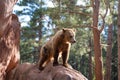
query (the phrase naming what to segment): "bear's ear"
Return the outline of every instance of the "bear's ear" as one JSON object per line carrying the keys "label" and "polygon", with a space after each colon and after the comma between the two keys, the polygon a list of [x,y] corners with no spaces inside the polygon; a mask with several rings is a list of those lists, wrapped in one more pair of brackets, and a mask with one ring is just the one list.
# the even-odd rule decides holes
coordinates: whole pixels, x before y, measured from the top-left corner
{"label": "bear's ear", "polygon": [[64,32],[66,32],[66,29],[64,28],[61,30]]}

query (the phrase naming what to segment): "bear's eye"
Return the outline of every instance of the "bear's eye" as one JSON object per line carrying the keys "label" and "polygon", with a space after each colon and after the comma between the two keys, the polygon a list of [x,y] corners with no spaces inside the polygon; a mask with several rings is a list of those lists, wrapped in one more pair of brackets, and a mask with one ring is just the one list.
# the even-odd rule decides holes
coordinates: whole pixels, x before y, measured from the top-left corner
{"label": "bear's eye", "polygon": [[74,37],[72,36],[71,34],[70,38]]}

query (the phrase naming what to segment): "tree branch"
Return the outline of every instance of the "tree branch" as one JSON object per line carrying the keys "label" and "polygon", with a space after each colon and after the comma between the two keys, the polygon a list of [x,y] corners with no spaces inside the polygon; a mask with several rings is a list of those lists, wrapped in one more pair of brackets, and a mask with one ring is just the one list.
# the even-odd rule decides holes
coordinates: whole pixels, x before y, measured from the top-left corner
{"label": "tree branch", "polygon": [[92,15],[81,12],[72,11],[70,10],[62,10],[62,12],[66,12],[71,13],[79,14],[92,17]]}
{"label": "tree branch", "polygon": [[97,30],[98,33],[99,31],[100,30],[96,27],[92,27],[91,25],[79,25],[74,27],[83,28],[91,28]]}
{"label": "tree branch", "polygon": [[94,0],[91,0],[91,6],[94,7]]}
{"label": "tree branch", "polygon": [[106,10],[105,14],[103,16],[100,14],[101,17],[103,21],[103,23],[100,30],[100,34],[103,30],[105,25],[105,18],[108,12],[109,5],[107,4],[109,3],[108,0],[105,0]]}
{"label": "tree branch", "polygon": [[90,6],[85,6],[79,5],[81,6],[75,6],[75,8],[88,8],[93,6],[88,5]]}
{"label": "tree branch", "polygon": [[100,33],[103,31],[105,22],[105,17],[100,14],[101,17],[103,21],[103,23],[100,30],[99,29]]}

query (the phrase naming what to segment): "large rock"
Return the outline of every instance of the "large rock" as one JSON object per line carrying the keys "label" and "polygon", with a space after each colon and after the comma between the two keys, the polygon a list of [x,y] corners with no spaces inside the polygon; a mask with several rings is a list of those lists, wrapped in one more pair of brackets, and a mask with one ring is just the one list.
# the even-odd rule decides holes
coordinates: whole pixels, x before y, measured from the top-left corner
{"label": "large rock", "polygon": [[59,66],[53,67],[51,63],[48,64],[46,68],[42,71],[39,70],[37,66],[38,65],[28,63],[24,63],[19,65],[10,73],[8,80],[86,80],[88,79],[79,72],[73,69],[66,68],[62,66]]}
{"label": "large rock", "polygon": [[14,14],[12,14],[12,11],[13,7],[17,1],[18,0],[1,0],[0,3],[0,80],[5,80],[7,73],[8,73],[15,67],[16,67],[19,61],[20,57],[19,50],[20,34],[20,24],[18,20],[18,17]]}
{"label": "large rock", "polygon": [[16,15],[12,14],[11,15],[11,21],[7,28],[8,30],[3,35],[0,39],[0,80],[5,80],[5,78],[7,74],[8,73],[14,68],[16,67],[20,59],[19,49],[20,35],[20,24]]}

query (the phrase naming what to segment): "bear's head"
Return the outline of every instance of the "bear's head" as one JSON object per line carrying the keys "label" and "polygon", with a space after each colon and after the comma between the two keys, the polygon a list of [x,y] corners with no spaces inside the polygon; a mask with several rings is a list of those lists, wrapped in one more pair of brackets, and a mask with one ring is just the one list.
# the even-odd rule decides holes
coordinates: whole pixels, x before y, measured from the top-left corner
{"label": "bear's head", "polygon": [[64,39],[65,42],[74,43],[76,42],[75,35],[76,30],[74,29],[67,28],[63,28],[62,31],[63,31]]}

